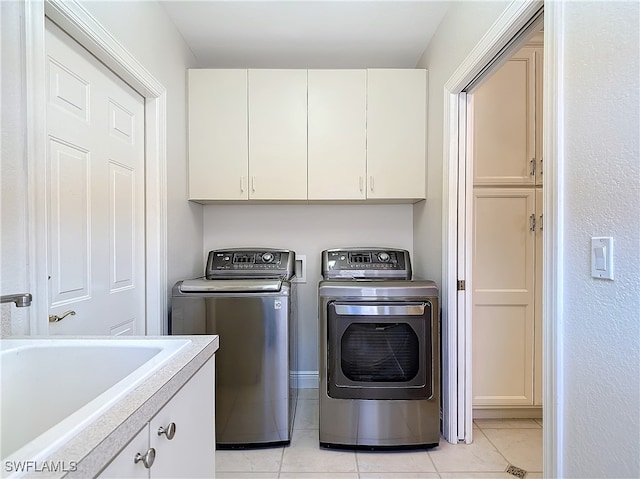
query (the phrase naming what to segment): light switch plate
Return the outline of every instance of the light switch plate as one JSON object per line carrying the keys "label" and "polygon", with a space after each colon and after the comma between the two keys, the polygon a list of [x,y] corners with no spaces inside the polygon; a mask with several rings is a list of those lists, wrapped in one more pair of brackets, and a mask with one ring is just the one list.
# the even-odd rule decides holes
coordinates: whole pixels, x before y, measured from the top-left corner
{"label": "light switch plate", "polygon": [[600,279],[606,279],[613,280],[613,237],[591,237],[591,273],[592,277]]}

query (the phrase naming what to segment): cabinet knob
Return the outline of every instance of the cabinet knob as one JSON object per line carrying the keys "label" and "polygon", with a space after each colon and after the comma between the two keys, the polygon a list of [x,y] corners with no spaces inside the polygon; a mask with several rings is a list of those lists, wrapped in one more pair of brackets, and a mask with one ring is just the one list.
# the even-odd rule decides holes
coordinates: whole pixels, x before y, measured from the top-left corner
{"label": "cabinet knob", "polygon": [[174,422],[172,422],[165,428],[161,426],[158,428],[157,435],[160,436],[164,434],[168,440],[172,440],[175,435],[176,430],[176,426]]}
{"label": "cabinet knob", "polygon": [[142,462],[145,468],[151,468],[155,460],[156,452],[154,448],[149,448],[144,455],[138,452],[134,458],[134,463]]}

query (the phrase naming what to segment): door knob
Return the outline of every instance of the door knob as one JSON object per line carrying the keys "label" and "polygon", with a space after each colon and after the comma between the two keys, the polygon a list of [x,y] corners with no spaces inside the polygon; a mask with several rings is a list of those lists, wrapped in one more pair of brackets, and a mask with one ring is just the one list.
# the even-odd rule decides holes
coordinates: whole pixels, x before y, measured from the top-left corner
{"label": "door knob", "polygon": [[64,312],[61,316],[53,315],[49,315],[49,322],[58,322],[65,318],[65,317],[70,315],[73,316],[77,313],[76,312],[72,310],[71,310]]}

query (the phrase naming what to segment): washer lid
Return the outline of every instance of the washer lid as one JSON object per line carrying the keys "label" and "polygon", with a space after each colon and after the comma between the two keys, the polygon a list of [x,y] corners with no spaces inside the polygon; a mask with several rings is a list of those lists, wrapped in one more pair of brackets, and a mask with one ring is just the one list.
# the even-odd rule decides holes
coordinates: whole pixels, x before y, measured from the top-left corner
{"label": "washer lid", "polygon": [[281,290],[282,284],[282,279],[240,279],[218,280],[193,279],[183,281],[179,288],[181,292],[199,293],[197,292],[210,293],[239,292],[277,292]]}

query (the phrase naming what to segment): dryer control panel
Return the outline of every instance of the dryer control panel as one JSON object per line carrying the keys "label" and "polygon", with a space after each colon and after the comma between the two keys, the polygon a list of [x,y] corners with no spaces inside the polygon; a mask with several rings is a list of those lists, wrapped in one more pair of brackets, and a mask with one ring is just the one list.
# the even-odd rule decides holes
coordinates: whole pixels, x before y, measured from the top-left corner
{"label": "dryer control panel", "polygon": [[400,249],[386,248],[346,248],[342,249],[333,249],[322,251],[322,274],[324,279],[393,279],[410,280],[412,276],[411,264],[408,251]]}
{"label": "dryer control panel", "polygon": [[214,250],[209,252],[205,274],[207,279],[246,278],[278,277],[284,279],[289,279],[294,275],[295,259],[295,252],[288,250],[262,248],[264,249],[240,249]]}

